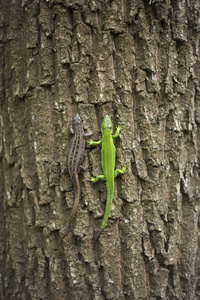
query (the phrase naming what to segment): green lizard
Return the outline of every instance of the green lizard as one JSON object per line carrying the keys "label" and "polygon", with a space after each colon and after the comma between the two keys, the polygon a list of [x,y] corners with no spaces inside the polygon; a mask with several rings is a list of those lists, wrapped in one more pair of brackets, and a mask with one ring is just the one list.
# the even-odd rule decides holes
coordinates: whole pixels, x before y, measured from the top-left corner
{"label": "green lizard", "polygon": [[90,177],[89,180],[95,183],[102,180],[106,181],[107,195],[107,199],[105,211],[103,220],[101,228],[96,237],[95,243],[106,226],[108,220],[114,194],[114,180],[117,175],[123,175],[126,171],[128,166],[123,167],[122,170],[118,169],[115,170],[115,147],[112,139],[118,137],[121,129],[123,129],[121,125],[118,126],[114,135],[112,135],[113,127],[110,117],[106,115],[102,124],[101,129],[102,135],[102,139],[98,141],[94,141],[90,140],[86,142],[90,145],[98,145],[102,143],[101,153],[102,167],[104,175],[100,175],[95,177]]}

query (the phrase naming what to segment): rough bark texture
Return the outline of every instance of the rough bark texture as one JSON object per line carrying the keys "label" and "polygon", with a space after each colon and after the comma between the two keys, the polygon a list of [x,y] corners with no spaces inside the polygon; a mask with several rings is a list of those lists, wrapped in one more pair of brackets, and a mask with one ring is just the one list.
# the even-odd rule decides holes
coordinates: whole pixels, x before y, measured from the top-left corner
{"label": "rough bark texture", "polygon": [[[7,299],[105,300],[152,299],[200,299],[200,283],[197,278],[200,271],[198,231],[199,200],[200,68],[199,39],[200,35],[200,0],[121,0],[45,0],[2,0],[0,4],[0,299]],[[101,122],[106,114],[110,115],[115,126],[123,123],[123,129],[116,141],[116,166],[120,168],[129,163],[128,173],[116,179],[115,197],[108,225],[94,248],[93,237],[99,230],[104,212],[106,195],[105,183],[93,184],[84,180],[89,176],[101,174],[100,147],[86,147],[85,165],[91,163],[93,167],[80,176],[82,197],[71,231],[64,239],[60,250],[57,243],[64,233],[73,204],[74,195],[69,175],[62,174],[60,170],[66,165],[66,154],[70,139],[69,130],[75,111],[81,115],[86,132],[93,132],[92,140],[99,139]]]}

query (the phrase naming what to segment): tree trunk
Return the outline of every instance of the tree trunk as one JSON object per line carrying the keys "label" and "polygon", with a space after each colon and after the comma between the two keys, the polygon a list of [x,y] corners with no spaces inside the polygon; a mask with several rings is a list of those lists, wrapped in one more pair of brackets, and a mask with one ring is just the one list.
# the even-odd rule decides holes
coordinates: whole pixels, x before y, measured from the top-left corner
{"label": "tree trunk", "polygon": [[[200,283],[198,276],[200,269],[199,259],[200,251],[198,236],[199,197],[200,67],[199,39],[200,35],[199,0],[184,1],[156,0],[132,0],[126,1],[112,0],[51,0],[47,1],[37,0],[2,0],[0,6],[0,171],[0,299],[38,299],[75,300],[84,299],[104,300],[153,299],[200,299]],[[128,165],[128,170],[124,175],[115,179],[115,194],[107,226],[95,245],[94,238],[100,228],[104,213],[106,197],[106,182],[94,183],[87,181],[88,177],[102,174],[100,147],[86,146],[84,165],[92,165],[87,171],[80,173],[81,199],[69,233],[62,241],[74,201],[73,186],[69,175],[60,172],[66,165],[67,150],[71,138],[69,129],[73,124],[74,113],[80,113],[86,133],[92,132],[92,140],[101,139],[100,127],[105,115],[109,115],[113,121],[114,131],[119,123],[124,127],[115,141],[116,151],[116,169]]]}

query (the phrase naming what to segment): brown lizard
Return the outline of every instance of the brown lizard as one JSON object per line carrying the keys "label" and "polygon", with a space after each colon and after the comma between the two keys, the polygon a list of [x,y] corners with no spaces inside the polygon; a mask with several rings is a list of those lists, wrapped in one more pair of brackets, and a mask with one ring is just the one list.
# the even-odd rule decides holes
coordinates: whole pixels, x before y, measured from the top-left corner
{"label": "brown lizard", "polygon": [[63,239],[67,234],[71,225],[73,219],[76,213],[80,199],[80,185],[78,173],[82,170],[86,170],[86,168],[81,165],[83,161],[84,157],[85,143],[85,137],[91,135],[91,133],[85,134],[83,129],[83,125],[80,117],[78,113],[74,118],[74,130],[70,127],[70,132],[74,135],[72,139],[68,149],[67,160],[67,167],[62,170],[63,174],[64,173],[68,172],[72,181],[75,193],[75,198],[73,207],[68,223],[65,234],[64,235],[61,240],[62,241]]}

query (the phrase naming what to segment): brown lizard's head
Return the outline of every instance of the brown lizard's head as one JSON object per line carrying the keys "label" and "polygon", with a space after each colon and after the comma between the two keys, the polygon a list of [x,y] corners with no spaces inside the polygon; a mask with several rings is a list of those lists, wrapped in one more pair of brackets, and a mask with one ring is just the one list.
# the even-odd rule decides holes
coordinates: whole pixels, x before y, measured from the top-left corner
{"label": "brown lizard's head", "polygon": [[80,114],[76,114],[74,118],[74,125],[82,124],[81,123],[81,119],[79,115]]}

